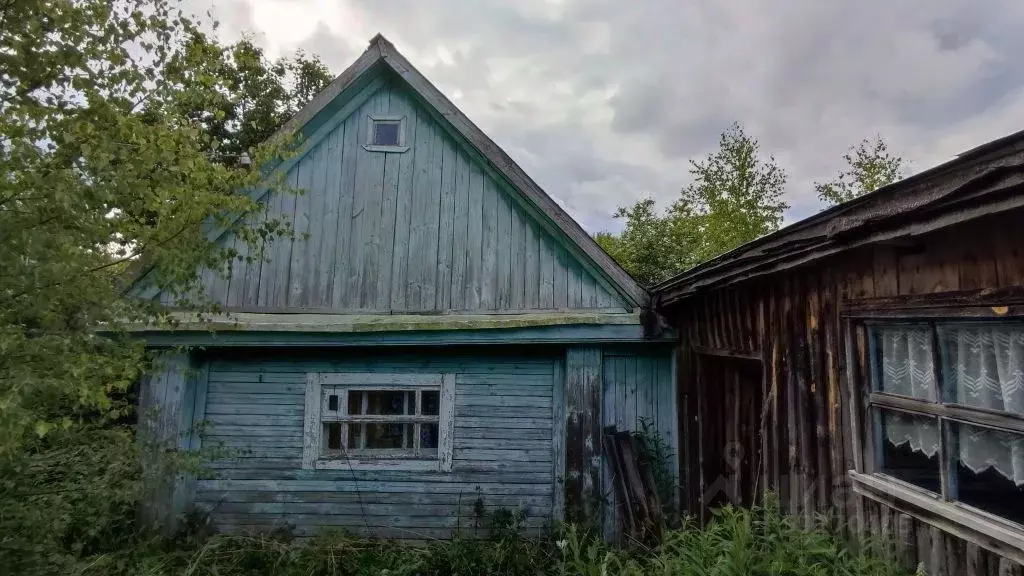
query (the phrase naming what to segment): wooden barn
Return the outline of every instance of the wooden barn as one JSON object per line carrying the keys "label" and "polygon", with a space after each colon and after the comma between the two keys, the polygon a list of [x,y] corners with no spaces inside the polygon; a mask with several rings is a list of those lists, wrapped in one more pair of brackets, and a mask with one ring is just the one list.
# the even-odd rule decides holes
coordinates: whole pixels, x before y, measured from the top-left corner
{"label": "wooden barn", "polygon": [[908,567],[924,561],[929,574],[1019,574],[1024,552],[1024,131],[966,152],[952,161],[826,211],[753,242],[654,287],[652,299],[679,333],[678,382],[682,503],[687,512],[707,517],[708,508],[726,502],[752,504],[765,488],[776,492],[787,510],[810,521],[815,512],[829,512],[856,533],[892,537]]}
{"label": "wooden barn", "polygon": [[[278,169],[303,193],[264,196],[267,217],[293,219],[296,235],[266,247],[267,261],[236,262],[229,279],[204,271],[205,290],[228,314],[183,324],[173,331],[140,331],[151,347],[175,350],[164,369],[143,383],[140,402],[150,437],[190,449],[215,446],[225,455],[210,464],[214,475],[171,479],[154,489],[151,513],[167,527],[193,508],[207,513],[215,526],[226,531],[291,526],[299,536],[336,526],[380,537],[427,539],[474,527],[476,505],[526,509],[525,528],[532,531],[565,517],[600,523],[607,476],[602,469],[600,423],[613,422],[630,431],[645,422],[676,449],[674,338],[647,339],[640,319],[649,297],[551,198],[380,35],[362,56],[297,115],[290,126],[306,136],[304,152]],[[141,298],[170,301],[142,277],[134,289]],[[210,237],[224,243],[237,242],[229,232]],[[192,430],[200,421],[209,424],[203,435]]]}

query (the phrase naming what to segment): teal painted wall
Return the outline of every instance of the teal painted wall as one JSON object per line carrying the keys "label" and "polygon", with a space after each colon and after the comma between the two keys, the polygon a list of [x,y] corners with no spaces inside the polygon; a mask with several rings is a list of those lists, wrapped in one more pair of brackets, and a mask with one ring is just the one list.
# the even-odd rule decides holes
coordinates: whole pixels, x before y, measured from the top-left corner
{"label": "teal painted wall", "polygon": [[[330,525],[383,537],[422,539],[448,536],[458,526],[472,534],[474,501],[481,496],[488,507],[527,508],[526,529],[536,531],[550,521],[555,500],[553,474],[553,383],[561,365],[560,358],[538,350],[515,354],[476,351],[472,353],[431,350],[399,354],[334,351],[328,354],[299,351],[215,355],[209,362],[205,417],[210,426],[203,445],[246,451],[210,464],[216,478],[198,480],[194,496],[199,507],[210,512],[216,525],[227,531],[293,525],[298,535],[308,535]],[[305,372],[456,372],[454,463],[451,473],[393,471],[301,470]]]}
{"label": "teal painted wall", "polygon": [[[603,353],[602,426],[616,426],[618,430],[643,431],[645,422],[649,431],[660,436],[676,459],[669,464],[674,471],[678,470],[678,431],[675,377],[673,367],[672,350],[661,347],[651,347],[634,351],[609,349]],[[605,460],[601,476],[602,491],[605,496],[603,518],[604,532],[607,539],[611,540],[616,537],[617,520],[615,508],[612,504],[615,500],[611,469]]]}
{"label": "teal painted wall", "polygon": [[[608,285],[596,279],[495,180],[394,79],[375,91],[362,105],[309,150],[287,173],[286,182],[307,192],[303,195],[279,194],[267,198],[265,218],[287,218],[294,221],[296,239],[282,239],[267,247],[269,262],[234,262],[230,279],[205,271],[204,280],[212,300],[226,306],[253,309],[333,309],[339,311],[410,312],[445,310],[465,311],[597,308],[622,309],[625,305]],[[403,154],[365,151],[368,117],[372,114],[400,115],[406,117],[406,141],[411,148]],[[243,242],[227,237],[242,254],[247,253]]]}

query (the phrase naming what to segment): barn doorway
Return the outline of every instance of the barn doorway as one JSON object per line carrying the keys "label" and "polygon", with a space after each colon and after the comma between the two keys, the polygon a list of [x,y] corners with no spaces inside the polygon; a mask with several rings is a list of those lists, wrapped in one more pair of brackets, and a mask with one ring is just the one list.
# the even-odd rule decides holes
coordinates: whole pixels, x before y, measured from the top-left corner
{"label": "barn doorway", "polygon": [[761,457],[760,423],[764,399],[762,365],[760,360],[699,354],[697,359],[699,376],[701,432],[701,503],[703,511],[729,503],[740,506],[752,506],[763,488],[759,480]]}

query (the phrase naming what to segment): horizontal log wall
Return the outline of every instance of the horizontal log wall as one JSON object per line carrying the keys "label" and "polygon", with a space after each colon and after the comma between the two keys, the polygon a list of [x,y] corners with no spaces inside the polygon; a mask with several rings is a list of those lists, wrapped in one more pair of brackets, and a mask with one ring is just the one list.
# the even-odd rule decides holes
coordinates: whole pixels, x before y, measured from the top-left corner
{"label": "horizontal log wall", "polygon": [[[846,383],[844,344],[840,316],[845,302],[855,299],[1024,286],[1024,215],[975,222],[933,234],[912,245],[878,245],[846,253],[800,270],[705,291],[664,311],[681,334],[678,375],[684,506],[688,512],[706,519],[709,505],[725,500],[742,503],[765,488],[777,492],[785,509],[811,523],[815,511],[832,511],[848,529],[893,538],[898,555],[910,567],[922,561],[930,574],[1008,574],[1020,567],[884,505],[866,500],[853,492],[846,472],[854,468],[853,437]],[[753,451],[753,466],[735,455],[737,450]],[[751,433],[744,432],[755,421],[761,424]],[[751,376],[751,363],[761,375]]]}

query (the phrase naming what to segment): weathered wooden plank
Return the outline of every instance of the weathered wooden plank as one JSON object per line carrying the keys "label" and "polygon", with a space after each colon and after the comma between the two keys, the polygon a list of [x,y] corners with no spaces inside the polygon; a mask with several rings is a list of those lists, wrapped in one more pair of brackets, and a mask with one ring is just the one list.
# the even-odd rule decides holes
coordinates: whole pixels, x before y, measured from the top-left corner
{"label": "weathered wooden plank", "polygon": [[[603,536],[606,542],[615,542],[618,531],[618,526],[614,492],[612,459],[608,454],[602,459],[601,484],[600,493],[606,497],[601,500],[603,531]],[[604,356],[603,361],[603,382],[601,423],[605,426],[613,426],[617,417],[617,401],[620,397],[617,393],[619,385],[615,378],[616,372],[616,365],[621,358],[612,356]],[[600,441],[604,442],[603,433]]]}
{"label": "weathered wooden plank", "polygon": [[297,172],[297,188],[294,201],[293,226],[295,236],[292,242],[288,272],[288,290],[286,302],[288,306],[301,307],[309,304],[309,283],[312,276],[309,265],[311,251],[317,248],[310,245],[319,238],[310,235],[311,220],[319,220],[320,214],[311,214],[311,206],[315,196],[319,198],[318,191],[314,186],[315,174],[327,150],[323,147],[317,147],[305,156],[294,168]]}
{"label": "weathered wooden plank", "polygon": [[[430,482],[419,479],[422,473],[412,473],[417,475],[417,479],[402,482],[392,481],[381,481],[373,486],[373,491],[381,493],[400,493],[473,494],[478,486],[484,494],[513,495],[551,495],[551,487],[549,483],[475,482]],[[360,481],[342,480],[205,480],[198,480],[198,490],[209,491],[226,491],[247,492],[251,491],[298,492],[354,491],[364,489]]]}
{"label": "weathered wooden plank", "polygon": [[[552,422],[550,431],[552,444],[552,485],[553,489],[552,504],[552,518],[556,521],[564,521],[566,492],[568,488],[567,475],[567,440],[568,414],[566,408],[566,374],[564,360],[560,359],[552,364],[553,393],[552,402]],[[546,432],[544,429],[534,432]]]}
{"label": "weathered wooden plank", "polygon": [[[491,449],[506,450],[510,449],[543,452],[551,454],[552,450],[552,438],[529,440],[531,439],[518,439],[512,444],[506,439],[463,438],[461,435],[454,438],[454,444],[456,451],[463,449]],[[465,454],[460,453],[459,458],[470,460]]]}
{"label": "weathered wooden plank", "polygon": [[484,204],[488,196],[487,188],[485,184],[485,177],[480,168],[475,162],[469,162],[470,185],[468,193],[467,230],[467,253],[464,291],[465,295],[465,308],[474,310],[484,307],[483,298],[484,280],[487,274],[483,266],[484,237],[491,232],[485,233],[486,223],[490,221],[492,212],[484,212]]}
{"label": "weathered wooden plank", "polygon": [[959,284],[961,290],[968,290],[990,288],[999,286],[998,262],[1001,258],[996,252],[992,237],[994,232],[987,227],[973,226],[967,233],[973,241],[954,246],[954,254],[959,255]]}
{"label": "weathered wooden plank", "polygon": [[451,305],[452,310],[462,310],[466,308],[466,290],[467,262],[469,251],[470,170],[467,155],[455,147],[455,161],[454,176],[455,180],[454,215],[452,237],[452,268],[449,286]]}
{"label": "weathered wooden plank", "polygon": [[[369,517],[389,516],[412,517],[437,517],[442,518],[456,516],[468,517],[474,514],[474,498],[467,501],[437,504],[427,504],[415,502],[404,503],[358,502],[341,504],[334,502],[228,502],[220,504],[210,510],[226,515],[237,515],[241,514],[258,515],[274,514],[279,515],[309,515],[338,516],[365,515]],[[529,500],[530,504],[519,504],[526,510],[528,517],[539,516],[546,517],[549,513],[549,505],[538,504],[536,500]],[[482,508],[486,511],[491,512],[503,506],[484,500]]]}
{"label": "weathered wooden plank", "polygon": [[497,194],[497,237],[495,246],[496,252],[496,309],[508,309],[512,307],[512,268],[511,255],[514,249],[514,240],[512,236],[512,222],[515,209],[510,205],[510,201],[500,189]]}
{"label": "weathered wooden plank", "polygon": [[[376,492],[371,490],[356,492],[348,492],[331,490],[322,492],[308,491],[299,492],[291,491],[230,491],[206,490],[197,493],[197,501],[209,503],[269,504],[332,505],[366,504],[397,505],[405,504],[429,506],[446,506],[450,513],[474,504],[475,494],[447,493],[424,493]],[[550,505],[550,497],[545,495],[506,495],[486,494],[485,506],[500,506],[514,508],[520,506],[539,508]]]}
{"label": "weathered wooden plank", "polygon": [[500,247],[499,242],[499,205],[501,201],[500,194],[491,180],[487,179],[484,183],[484,192],[482,212],[482,241],[481,254],[482,260],[480,277],[477,279],[481,286],[479,308],[492,309],[497,308],[498,298],[498,254]]}
{"label": "weathered wooden plank", "polygon": [[550,409],[552,401],[550,396],[536,396],[532,395],[516,396],[510,396],[491,394],[471,394],[460,391],[458,394],[458,406],[463,407],[506,407],[515,409],[524,408],[543,408]]}
{"label": "weathered wooden plank", "polygon": [[341,170],[335,192],[339,197],[338,220],[334,265],[335,269],[332,288],[332,303],[334,308],[354,309],[358,296],[353,289],[352,281],[353,209],[355,203],[357,168],[362,150],[360,138],[365,117],[361,114],[355,113],[345,121],[342,142]]}
{"label": "weathered wooden plank", "polygon": [[897,256],[895,250],[892,246],[878,246],[873,248],[873,267],[872,276],[875,296],[896,296],[899,292],[899,270]]}
{"label": "weathered wooden plank", "polygon": [[452,274],[454,255],[455,218],[456,208],[457,165],[459,153],[452,143],[443,139],[439,139],[438,144],[442,147],[441,154],[440,209],[438,231],[438,258],[436,280],[436,293],[434,307],[438,309],[450,309],[452,300]]}
{"label": "weathered wooden plank", "polygon": [[584,307],[582,299],[582,275],[585,273],[577,266],[575,262],[566,263],[568,268],[567,277],[567,306],[570,308],[577,308]]}
{"label": "weathered wooden plank", "polygon": [[[547,429],[523,429],[511,430],[499,426],[470,428],[460,426],[457,422],[456,427],[457,431],[456,436],[459,440],[484,439],[492,439],[504,441],[529,441],[555,438],[556,443],[558,437],[553,437],[551,431]],[[552,407],[553,413],[557,408],[558,402],[553,402]],[[557,426],[557,421],[552,424]]]}
{"label": "weathered wooden plank", "polygon": [[[358,308],[372,310],[377,306],[378,292],[377,280],[380,275],[382,243],[393,243],[393,238],[382,238],[382,225],[385,190],[384,176],[387,153],[365,150],[360,156],[359,179],[356,184],[361,189],[356,198],[362,200],[361,204],[355,204],[353,215],[354,223],[353,230],[359,229],[360,233],[356,237],[361,246],[353,265],[358,281]],[[385,85],[371,100],[372,104],[371,113],[376,114],[388,113],[391,88]],[[366,132],[365,141],[369,142],[370,121],[366,118]]]}
{"label": "weathered wooden plank", "polygon": [[444,137],[438,126],[424,114],[418,117],[416,164],[414,178],[415,197],[412,230],[410,237],[409,278],[409,306],[411,310],[431,310],[436,308],[436,285],[438,261],[438,239],[441,186],[441,166],[443,159]]}
{"label": "weathered wooden plank", "polygon": [[250,436],[254,437],[265,436],[285,438],[286,437],[301,437],[302,433],[301,426],[262,425],[258,426],[247,425],[211,424],[207,438],[217,438],[229,436]]}
{"label": "weathered wooden plank", "polygon": [[[999,287],[1005,287],[1024,286],[1024,229],[1018,225],[1010,224],[1008,218],[1003,224],[997,228],[998,232],[994,233],[994,242],[995,246],[994,253],[996,259]],[[1014,224],[1018,222],[1014,220]]]}
{"label": "weathered wooden plank", "polygon": [[[259,304],[261,274],[268,247],[267,241],[263,239],[254,247],[245,271],[243,304],[249,306],[255,306]],[[251,226],[256,229],[261,228],[265,223],[269,207],[266,199],[262,204],[262,209],[252,216]]]}
{"label": "weathered wooden plank", "polygon": [[[248,265],[246,258],[249,252],[247,243],[238,235],[232,234],[227,237],[227,241],[236,253],[229,265],[227,281],[227,288],[221,303],[228,306],[240,306],[244,305],[246,282],[246,276]],[[251,217],[246,224],[251,223]]]}
{"label": "weathered wooden plank", "polygon": [[[407,304],[410,240],[415,192],[413,178],[416,154],[420,152],[413,146],[407,151],[400,154],[390,154],[385,169],[389,174],[394,166],[392,159],[397,159],[397,174],[395,178],[395,216],[391,251],[389,297],[390,309],[403,310],[408,309]],[[390,104],[392,114],[401,115],[405,118],[406,140],[414,143],[418,141],[418,120],[417,107],[412,104],[402,90],[392,88]]]}
{"label": "weathered wooden plank", "polygon": [[233,402],[229,404],[211,404],[208,408],[207,415],[211,417],[218,415],[227,415],[231,414],[240,415],[248,414],[257,415],[274,415],[289,416],[302,415],[302,404],[253,404],[237,402]]}
{"label": "weathered wooden plank", "polygon": [[542,418],[547,416],[550,406],[525,407],[523,406],[489,406],[486,410],[482,410],[480,406],[470,406],[459,404],[455,410],[455,414],[458,418],[471,417],[486,413],[488,416],[510,418]]}
{"label": "weathered wooden plank", "polygon": [[526,262],[526,235],[529,227],[528,223],[524,222],[522,216],[513,205],[510,210],[510,285],[508,309],[524,309]]}
{"label": "weathered wooden plank", "polygon": [[208,396],[208,401],[211,406],[223,403],[225,404],[244,403],[264,405],[273,405],[277,404],[290,405],[297,405],[301,406],[303,402],[303,394],[269,394],[251,393],[246,391],[233,393],[221,392],[211,392]]}
{"label": "weathered wooden plank", "polygon": [[565,252],[560,246],[554,245],[553,248],[555,259],[553,266],[553,272],[554,276],[553,285],[553,300],[555,309],[564,309],[570,307],[568,298],[569,268],[571,265]]}
{"label": "weathered wooden plank", "polygon": [[555,270],[557,264],[554,250],[548,237],[542,233],[538,233],[539,261],[539,268],[538,307],[544,309],[550,309],[555,308],[554,296]]}
{"label": "weathered wooden plank", "polygon": [[524,278],[523,309],[539,309],[540,273],[540,248],[538,244],[538,238],[537,231],[527,217],[523,215],[522,229],[524,236],[525,264]]}
{"label": "weathered wooden plank", "polygon": [[600,432],[602,351],[598,348],[568,348],[566,357],[567,471],[567,485],[566,506],[569,517],[587,526],[597,526],[601,519],[599,503],[601,450]]}
{"label": "weathered wooden plank", "polygon": [[343,152],[344,123],[330,134],[326,142],[326,152],[322,158],[313,182],[321,203],[314,214],[317,225],[311,228],[311,235],[317,248],[315,252],[311,252],[311,259],[305,267],[312,270],[311,293],[308,301],[311,305],[328,307],[332,306],[334,277],[337,266],[335,261],[340,200],[341,196],[339,190]]}

